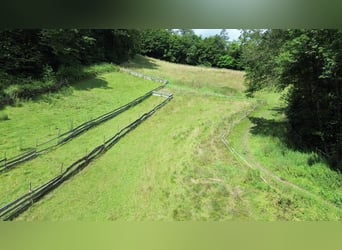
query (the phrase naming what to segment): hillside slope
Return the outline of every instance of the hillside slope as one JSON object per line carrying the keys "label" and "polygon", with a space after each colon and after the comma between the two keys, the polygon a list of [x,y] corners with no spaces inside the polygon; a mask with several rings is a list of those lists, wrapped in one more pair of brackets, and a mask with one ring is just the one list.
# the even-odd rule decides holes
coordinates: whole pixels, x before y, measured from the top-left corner
{"label": "hillside slope", "polygon": [[[240,161],[229,151],[221,140],[221,136],[233,124],[239,121],[243,117],[250,116],[248,111],[261,104],[258,100],[243,97],[243,72],[177,65],[145,57],[139,57],[123,66],[139,72],[169,80],[170,84],[164,91],[174,94],[174,98],[170,103],[124,138],[104,155],[20,216],[18,220],[155,220],[169,221],[176,220],[338,220],[342,218],[340,210],[305,195],[296,190],[266,181],[258,169],[251,169]],[[250,126],[235,127],[227,137],[241,154],[253,156],[253,150],[248,147],[252,137],[243,136],[250,130]],[[263,94],[258,99],[264,99]]]}

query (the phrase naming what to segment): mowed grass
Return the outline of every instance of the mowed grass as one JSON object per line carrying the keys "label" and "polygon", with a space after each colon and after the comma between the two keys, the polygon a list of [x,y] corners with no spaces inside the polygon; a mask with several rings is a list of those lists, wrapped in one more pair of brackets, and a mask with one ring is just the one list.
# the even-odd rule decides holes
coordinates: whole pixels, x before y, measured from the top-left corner
{"label": "mowed grass", "polygon": [[29,191],[30,182],[33,189],[34,188],[48,181],[59,174],[74,162],[77,160],[82,158],[94,148],[102,144],[120,130],[160,103],[163,99],[163,98],[152,96],[143,102],[112,119],[100,125],[95,127],[64,145],[44,154],[33,160],[24,163],[7,172],[0,174],[0,207]]}
{"label": "mowed grass", "polygon": [[[271,181],[265,184],[259,171],[250,169],[236,159],[227,149],[221,140],[221,135],[249,109],[256,104],[256,100],[243,97],[243,72],[223,70],[221,75],[217,72],[222,70],[171,64],[145,57],[138,57],[128,64],[132,69],[151,76],[167,78],[170,82],[168,88],[163,90],[174,94],[173,100],[125,137],[111,149],[74,177],[49,194],[16,219],[19,220],[58,220],[62,221],[77,220],[93,221],[114,220],[156,220],[161,221],[200,220],[338,220],[342,218],[341,212],[321,202],[306,196],[295,190]],[[251,126],[243,120],[228,137],[239,152],[250,160],[259,161],[249,144],[255,135],[250,133]],[[263,144],[280,148],[280,144],[274,143],[268,137],[264,137]],[[272,105],[278,102],[274,95],[262,94],[261,99],[273,100]]]}
{"label": "mowed grass", "polygon": [[112,72],[103,74],[95,79],[87,80],[76,83],[69,87],[57,93],[47,94],[37,99],[20,103],[17,107],[6,107],[2,112],[9,117],[0,121],[0,160],[6,155],[8,159],[35,147],[36,143],[41,143],[55,137],[60,133],[62,133],[82,123],[121,106],[151,90],[159,85],[159,84],[141,79],[119,72]]}

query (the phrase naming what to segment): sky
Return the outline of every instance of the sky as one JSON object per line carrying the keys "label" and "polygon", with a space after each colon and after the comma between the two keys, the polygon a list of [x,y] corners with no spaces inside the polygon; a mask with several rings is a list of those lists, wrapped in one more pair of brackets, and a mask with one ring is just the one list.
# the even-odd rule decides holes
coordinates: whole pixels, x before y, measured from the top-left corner
{"label": "sky", "polygon": [[[222,29],[193,29],[196,35],[201,35],[203,38],[216,35],[217,34],[219,34]],[[240,30],[236,29],[226,29],[227,33],[228,31],[229,40],[234,41],[232,40],[237,40],[240,34]]]}

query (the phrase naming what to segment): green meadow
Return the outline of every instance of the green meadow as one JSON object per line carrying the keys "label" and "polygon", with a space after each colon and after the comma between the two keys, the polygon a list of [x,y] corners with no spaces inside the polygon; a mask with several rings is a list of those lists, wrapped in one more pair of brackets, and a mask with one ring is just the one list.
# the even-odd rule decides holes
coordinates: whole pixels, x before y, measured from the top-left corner
{"label": "green meadow", "polygon": [[[174,94],[174,98],[165,106],[124,137],[112,148],[72,178],[50,193],[19,216],[16,220],[33,221],[106,221],[110,220],[129,221],[166,221],[199,220],[203,221],[248,220],[273,221],[278,220],[340,220],[342,216],[342,178],[340,174],[330,169],[327,163],[315,153],[298,150],[287,143],[285,136],[286,120],[283,110],[282,93],[258,92],[254,98],[246,98],[244,92],[244,73],[239,71],[180,65],[140,56],[121,66],[146,75],[167,79],[170,84],[160,91]],[[0,151],[10,156],[34,147],[36,140],[40,141],[55,137],[59,129],[63,132],[83,122],[121,106],[155,88],[159,84],[129,75],[123,72],[109,72],[87,80],[75,83],[59,92],[44,95],[40,98],[19,103],[16,107],[7,107],[4,111],[9,119],[0,121],[1,141]],[[58,174],[62,166],[66,167],[97,146],[162,101],[161,97],[152,96],[145,101],[114,118],[90,130],[71,141],[9,171],[0,174],[0,207],[28,191],[29,183],[38,186]],[[237,154],[233,154],[222,141],[221,136],[229,130],[226,139]]]}

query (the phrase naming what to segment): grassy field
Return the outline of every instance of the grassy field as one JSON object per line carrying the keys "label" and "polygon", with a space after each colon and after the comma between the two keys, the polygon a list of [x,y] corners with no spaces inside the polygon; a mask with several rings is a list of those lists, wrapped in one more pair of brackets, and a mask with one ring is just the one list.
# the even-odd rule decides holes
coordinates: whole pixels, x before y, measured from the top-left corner
{"label": "grassy field", "polygon": [[62,133],[79,124],[89,120],[123,105],[160,85],[153,82],[135,78],[135,77],[117,72],[103,74],[95,79],[82,81],[62,90],[58,93],[48,94],[34,100],[18,103],[16,107],[8,106],[2,111],[7,114],[9,119],[4,121],[0,121],[0,134],[3,135],[0,139],[0,160],[5,154],[9,158],[13,156],[35,147],[36,143],[41,143],[57,136],[59,132]]}
{"label": "grassy field", "polygon": [[[138,57],[124,66],[148,75],[169,79],[170,84],[164,91],[175,94],[173,100],[121,140],[118,144],[78,174],[21,215],[17,220],[83,220],[87,221],[101,220],[160,220],[165,221],[184,220],[338,220],[342,218],[341,210],[332,206],[340,204],[327,195],[323,195],[319,190],[325,190],[326,193],[339,195],[339,175],[331,171],[324,162],[318,161],[311,165],[326,177],[311,170],[307,161],[313,154],[289,150],[283,143],[280,137],[260,132],[266,128],[258,128],[257,118],[272,119],[281,123],[268,125],[269,133],[280,130],[284,117],[279,108],[279,94],[259,93],[257,97],[264,100],[266,104],[261,105],[257,100],[244,97],[243,72],[177,65],[145,57]],[[70,158],[67,154],[77,145],[92,142],[91,146],[97,143],[110,126],[115,128],[119,124],[129,123],[126,119],[147,111],[159,100],[152,98],[135,110],[122,114],[113,121],[83,135],[73,144],[62,146],[60,155]],[[247,111],[258,103],[259,107],[246,118],[236,125],[227,137],[236,150],[255,166],[262,167],[288,181],[308,190],[316,196],[314,197],[266,176],[258,168],[252,169],[236,159],[221,141],[221,135],[235,122],[245,115]],[[303,181],[296,177],[298,161],[309,171],[301,171]],[[47,161],[54,162],[54,151],[45,156]],[[287,149],[282,159],[278,154]],[[287,160],[287,168],[280,167]],[[274,165],[275,159],[279,159],[278,166]],[[113,98],[124,95],[118,92]],[[102,109],[108,108],[104,102]],[[58,171],[58,163],[53,171]],[[285,169],[293,169],[288,174]],[[310,180],[305,185],[303,180]]]}
{"label": "grassy field", "polygon": [[33,188],[48,181],[60,173],[63,167],[65,168],[88,153],[94,148],[104,143],[105,140],[108,139],[121,129],[136,119],[162,101],[162,98],[154,97],[155,96],[149,98],[141,104],[130,109],[117,117],[106,122],[90,130],[86,133],[74,139],[66,144],[40,156],[36,159],[27,162],[20,165],[15,168],[0,175],[0,198],[1,196],[0,206],[4,205],[12,200],[28,191],[30,181]]}

